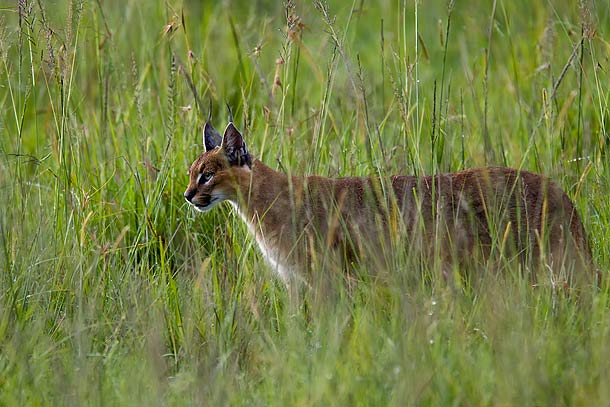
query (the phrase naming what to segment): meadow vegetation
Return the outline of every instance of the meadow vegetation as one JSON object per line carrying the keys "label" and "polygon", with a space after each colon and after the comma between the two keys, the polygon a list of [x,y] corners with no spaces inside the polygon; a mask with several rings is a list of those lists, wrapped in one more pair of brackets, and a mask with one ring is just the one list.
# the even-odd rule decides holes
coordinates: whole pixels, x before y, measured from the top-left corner
{"label": "meadow vegetation", "polygon": [[[610,263],[610,42],[610,5],[604,1],[352,1],[140,1],[20,0],[0,9],[0,405],[506,405],[610,405],[610,301],[607,278],[601,286],[576,299],[550,287],[533,288],[517,269],[506,267],[449,284],[405,253],[397,253],[395,269],[375,279],[360,269],[357,288],[309,292],[299,306],[290,306],[286,289],[267,266],[242,222],[226,204],[207,214],[197,214],[184,201],[188,167],[202,150],[201,133],[209,98],[214,102],[213,121],[220,130],[226,123],[228,102],[253,154],[275,168],[294,174],[349,175],[429,174],[485,165],[504,165],[544,173],[558,182],[575,202],[587,230],[596,263],[606,278]],[[204,106],[196,102],[191,87],[195,88]]]}

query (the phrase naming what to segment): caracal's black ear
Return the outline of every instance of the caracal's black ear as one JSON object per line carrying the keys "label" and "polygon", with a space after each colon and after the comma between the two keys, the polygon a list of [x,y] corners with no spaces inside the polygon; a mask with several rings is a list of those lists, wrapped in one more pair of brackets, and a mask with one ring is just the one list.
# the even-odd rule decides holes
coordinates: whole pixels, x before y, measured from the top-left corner
{"label": "caracal's black ear", "polygon": [[211,123],[212,109],[212,101],[210,98],[210,104],[208,120],[205,124],[203,132],[203,143],[205,147],[205,151],[209,151],[221,145],[222,138],[218,131],[213,127]]}
{"label": "caracal's black ear", "polygon": [[222,147],[231,166],[241,166],[246,165],[251,166],[251,157],[248,151],[247,151],[245,143],[241,134],[234,125],[232,121],[232,114],[230,111],[229,123],[225,130],[222,142]]}
{"label": "caracal's black ear", "polygon": [[221,145],[222,138],[216,129],[211,125],[210,121],[207,121],[204,127],[203,136],[203,140],[205,148],[205,151],[209,151]]}

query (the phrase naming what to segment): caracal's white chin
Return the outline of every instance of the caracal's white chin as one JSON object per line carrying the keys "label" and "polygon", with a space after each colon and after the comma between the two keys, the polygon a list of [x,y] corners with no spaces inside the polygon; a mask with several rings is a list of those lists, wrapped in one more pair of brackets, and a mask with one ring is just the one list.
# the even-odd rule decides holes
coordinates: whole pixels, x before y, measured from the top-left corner
{"label": "caracal's white chin", "polygon": [[202,212],[207,212],[224,200],[222,197],[214,196],[216,197],[213,197],[208,205],[201,205],[194,203],[190,203],[197,211]]}

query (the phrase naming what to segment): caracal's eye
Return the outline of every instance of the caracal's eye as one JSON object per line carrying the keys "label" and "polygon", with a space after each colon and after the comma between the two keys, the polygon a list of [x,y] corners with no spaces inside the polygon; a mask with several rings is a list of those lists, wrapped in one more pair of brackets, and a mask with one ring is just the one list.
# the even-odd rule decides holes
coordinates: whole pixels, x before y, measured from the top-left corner
{"label": "caracal's eye", "polygon": [[204,184],[210,180],[212,178],[213,174],[211,173],[205,172],[207,173],[200,173],[197,180],[198,184]]}

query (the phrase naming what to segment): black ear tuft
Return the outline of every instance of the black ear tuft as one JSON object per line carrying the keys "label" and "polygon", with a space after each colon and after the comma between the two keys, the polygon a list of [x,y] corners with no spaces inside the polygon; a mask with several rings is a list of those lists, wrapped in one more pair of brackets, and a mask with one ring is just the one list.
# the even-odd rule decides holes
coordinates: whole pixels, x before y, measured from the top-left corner
{"label": "black ear tuft", "polygon": [[246,148],[246,146],[242,136],[232,122],[227,127],[223,136],[222,145],[230,165],[235,166],[241,166],[246,165],[251,166],[251,157]]}
{"label": "black ear tuft", "polygon": [[222,138],[216,129],[212,125],[208,119],[205,125],[203,133],[203,142],[205,147],[205,151],[209,151],[212,150],[221,144]]}
{"label": "black ear tuft", "polygon": [[232,110],[229,104],[227,103],[226,102],[226,106],[229,112],[229,114],[228,119],[229,123],[233,123],[233,115]]}

